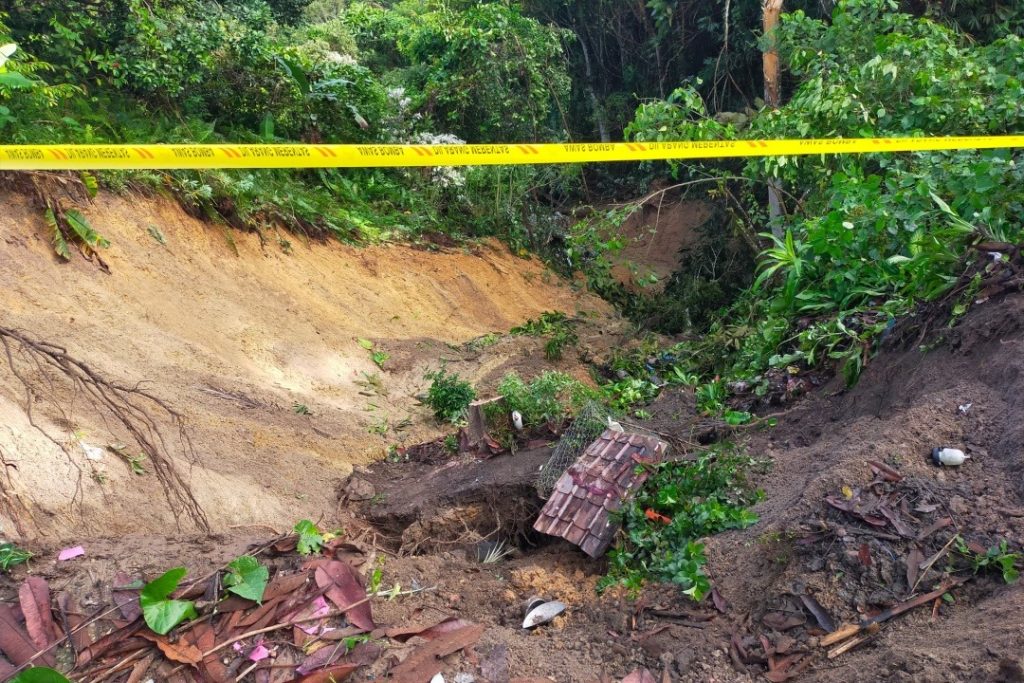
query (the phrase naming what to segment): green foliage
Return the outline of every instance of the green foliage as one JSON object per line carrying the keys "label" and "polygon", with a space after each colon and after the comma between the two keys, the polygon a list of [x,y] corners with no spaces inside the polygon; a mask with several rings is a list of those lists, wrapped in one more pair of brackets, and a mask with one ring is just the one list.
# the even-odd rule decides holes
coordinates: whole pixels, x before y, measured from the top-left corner
{"label": "green foliage", "polygon": [[702,569],[707,560],[700,539],[725,530],[745,528],[755,523],[758,517],[747,508],[762,495],[751,490],[744,477],[753,460],[731,444],[720,444],[700,454],[694,462],[669,462],[658,466],[635,498],[625,504],[622,510],[623,530],[616,546],[609,554],[609,573],[598,586],[603,589],[619,584],[636,593],[648,580],[678,584],[684,593],[699,601],[710,591],[710,584]]}
{"label": "green foliage", "polygon": [[[438,3],[421,17],[419,6],[382,7],[331,0],[232,0],[189,0],[62,3],[55,0],[13,0],[10,30],[0,15],[0,46],[9,52],[0,68],[0,129],[11,143],[252,142],[459,142],[450,132],[477,129],[461,138],[490,141],[497,125],[511,138],[561,137],[553,115],[556,99],[567,92],[558,33],[502,4],[450,12]],[[518,248],[542,246],[551,231],[536,226],[554,224],[545,210],[530,206],[531,192],[564,176],[561,170],[481,168],[462,171],[397,169],[105,172],[98,180],[118,190],[141,184],[174,194],[192,214],[250,231],[273,223],[305,235],[329,235],[349,242],[413,237],[424,232],[501,236]],[[69,234],[89,225],[55,213],[51,230],[57,252],[68,254]],[[375,50],[357,45],[357,39],[394,52],[394,59],[377,60]],[[421,61],[422,52],[436,49],[430,60]],[[96,177],[83,180],[94,193]]]}
{"label": "green foliage", "polygon": [[11,542],[0,543],[0,571],[7,572],[14,566],[25,563],[34,555],[30,552],[20,549]]}
{"label": "green foliage", "polygon": [[707,415],[716,415],[724,411],[727,394],[725,383],[720,378],[716,378],[711,381],[697,387],[695,394],[697,406],[698,410]]}
{"label": "green foliage", "polygon": [[223,579],[224,586],[231,592],[243,598],[257,602],[261,602],[269,577],[269,571],[267,567],[260,565],[258,560],[251,556],[240,556],[228,564],[228,572]]}
{"label": "green foliage", "polygon": [[312,414],[308,406],[302,403],[298,402],[294,402],[292,407],[295,414],[305,416],[311,416]]}
{"label": "green foliage", "polygon": [[537,320],[530,319],[525,323],[510,330],[511,335],[526,335],[534,337],[547,337],[544,348],[545,356],[548,360],[557,361],[562,359],[564,348],[577,345],[578,337],[574,329],[574,321],[561,312],[543,312]]}
{"label": "green foliage", "polygon": [[1016,582],[1019,578],[1020,572],[1017,566],[1020,557],[1020,553],[1009,552],[1007,540],[1000,541],[999,545],[991,547],[983,553],[974,552],[967,545],[961,536],[957,538],[957,552],[969,560],[974,573],[985,570],[994,570],[1000,572],[1005,583],[1009,584]]}
{"label": "green foliage", "polygon": [[594,392],[577,380],[563,373],[547,371],[526,382],[515,372],[507,374],[498,385],[498,393],[504,400],[504,410],[508,413],[517,411],[522,415],[524,428],[539,428],[549,423],[556,424],[572,414],[588,400],[594,399]]}
{"label": "green foliage", "polygon": [[647,378],[631,376],[617,381],[606,384],[601,387],[601,394],[610,407],[618,411],[626,411],[638,405],[646,404],[656,398],[659,392],[659,388]]}
{"label": "green foliage", "polygon": [[163,635],[185,620],[198,618],[194,602],[185,600],[173,600],[168,598],[178,587],[182,579],[187,573],[187,568],[179,567],[168,571],[160,577],[145,585],[140,592],[140,603],[146,624],[156,633]]}
{"label": "green foliage", "polygon": [[297,550],[302,555],[308,555],[319,552],[323,546],[325,540],[325,536],[315,524],[309,520],[301,520],[295,525],[293,530],[298,534]]}
{"label": "green foliage", "polygon": [[371,358],[375,365],[376,365],[382,370],[384,369],[384,365],[390,358],[390,354],[384,351],[380,350],[376,350],[371,353]]}
{"label": "green foliage", "polygon": [[[1019,217],[1024,211],[1024,157],[1019,150],[971,150],[900,155],[844,155],[787,157],[669,165],[672,173],[690,182],[717,176],[716,194],[727,201],[747,242],[764,242],[757,279],[726,308],[708,319],[699,339],[679,345],[677,356],[687,359],[678,372],[687,376],[756,379],[771,367],[836,368],[853,384],[894,319],[946,294],[961,273],[971,243],[987,238],[1018,242],[1024,235]],[[692,87],[679,88],[669,99],[641,106],[627,133],[637,140],[901,136],[1014,133],[1024,125],[1023,40],[1012,34],[988,44],[970,43],[945,26],[901,13],[887,0],[848,0],[837,7],[829,23],[798,11],[784,17],[780,33],[783,56],[796,83],[787,103],[776,112],[759,112],[744,129],[711,117],[702,96]],[[790,211],[774,234],[756,232],[766,227],[764,179],[776,178]],[[699,396],[704,410],[719,413],[724,397]],[[953,313],[961,316],[970,301],[963,300]]]}
{"label": "green foliage", "polygon": [[70,683],[69,679],[53,669],[45,667],[32,667],[26,669],[10,680],[10,683]]}
{"label": "green foliage", "polygon": [[441,422],[457,423],[464,419],[466,410],[471,402],[476,399],[476,393],[470,382],[461,379],[457,373],[449,373],[446,368],[442,367],[436,371],[427,373],[425,377],[431,381],[431,385],[428,389],[426,403],[433,410],[435,419]]}
{"label": "green foliage", "polygon": [[431,118],[438,127],[471,142],[539,140],[562,130],[556,116],[557,106],[569,97],[569,80],[562,63],[562,32],[523,16],[518,6],[499,3],[468,3],[457,9],[440,0],[423,3],[407,1],[387,9],[356,1],[345,15],[359,44],[389,66],[403,68],[413,109]]}

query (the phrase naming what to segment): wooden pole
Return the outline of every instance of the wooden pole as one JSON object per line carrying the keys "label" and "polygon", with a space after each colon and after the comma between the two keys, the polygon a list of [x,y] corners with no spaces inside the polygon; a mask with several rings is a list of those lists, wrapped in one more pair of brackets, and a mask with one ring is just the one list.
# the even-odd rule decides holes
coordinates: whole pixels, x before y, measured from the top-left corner
{"label": "wooden pole", "polygon": [[[780,71],[777,36],[777,30],[784,0],[763,0],[763,26],[765,45],[763,56],[763,72],[766,109],[775,110],[781,105],[780,86]],[[770,217],[772,221],[772,231],[778,237],[782,237],[783,231],[780,219],[783,213],[780,188],[776,179],[768,178],[768,185]]]}

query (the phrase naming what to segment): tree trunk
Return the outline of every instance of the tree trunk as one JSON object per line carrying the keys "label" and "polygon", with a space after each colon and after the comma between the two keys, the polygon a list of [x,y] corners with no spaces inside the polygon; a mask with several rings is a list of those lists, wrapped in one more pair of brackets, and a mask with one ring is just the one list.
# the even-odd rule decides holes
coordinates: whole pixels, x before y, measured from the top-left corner
{"label": "tree trunk", "polygon": [[[780,90],[780,70],[777,39],[777,29],[784,0],[764,0],[763,9],[763,25],[765,44],[765,50],[763,54],[763,71],[766,109],[777,110],[781,103]],[[783,232],[780,218],[783,213],[780,188],[776,179],[768,178],[769,209],[773,233],[780,238]]]}
{"label": "tree trunk", "polygon": [[585,70],[585,88],[590,99],[594,117],[598,130],[601,142],[605,143],[610,142],[611,139],[604,109],[598,98],[594,84],[594,76],[590,54],[585,36],[577,32],[577,37],[581,46],[584,60]]}

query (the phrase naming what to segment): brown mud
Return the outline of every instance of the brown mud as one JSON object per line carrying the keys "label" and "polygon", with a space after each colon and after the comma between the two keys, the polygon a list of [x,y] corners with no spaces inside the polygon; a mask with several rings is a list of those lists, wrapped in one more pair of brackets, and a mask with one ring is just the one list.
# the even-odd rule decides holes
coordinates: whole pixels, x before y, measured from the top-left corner
{"label": "brown mud", "polygon": [[[84,511],[66,511],[67,473],[51,471],[66,456],[27,426],[18,383],[5,376],[0,391],[0,442],[23,497],[42,496],[24,536],[37,557],[0,582],[4,600],[29,572],[79,596],[84,606],[103,605],[116,572],[152,578],[178,564],[199,577],[306,516],[371,548],[384,585],[431,590],[372,604],[378,624],[397,626],[450,615],[487,626],[477,646],[443,660],[446,681],[463,672],[482,680],[614,681],[643,666],[664,682],[755,681],[790,655],[802,655],[797,681],[1024,681],[1024,588],[986,571],[949,590],[950,597],[891,618],[861,646],[829,660],[819,643],[824,631],[799,595],[811,596],[836,624],[871,618],[940,582],[939,573],[907,568],[943,550],[957,533],[972,547],[1024,546],[1024,296],[980,304],[954,327],[928,339],[929,349],[886,349],[867,368],[857,387],[846,391],[835,380],[784,411],[776,428],[742,430],[733,436],[768,465],[755,481],[765,491],[756,526],[707,539],[708,571],[722,599],[695,605],[673,587],[650,587],[639,600],[595,588],[606,567],[563,541],[536,538],[524,530],[538,501],[532,482],[546,448],[479,460],[449,455],[439,446],[406,451],[411,457],[380,461],[387,442],[430,442],[441,434],[412,396],[423,388],[422,371],[442,358],[485,386],[513,367],[528,374],[545,367],[541,341],[522,337],[471,342],[554,308],[600,312],[581,332],[581,347],[598,353],[623,342],[622,327],[599,303],[546,276],[542,268],[485,243],[473,253],[295,244],[289,256],[251,236],[233,235],[242,257],[234,256],[218,232],[184,218],[171,204],[111,199],[95,223],[112,241],[110,277],[81,260],[55,265],[28,206],[11,198],[9,217],[0,218],[4,323],[62,343],[120,381],[148,379],[189,416],[203,459],[190,480],[215,521],[211,535],[177,533],[157,504],[143,504],[158,489],[143,477],[112,473]],[[648,428],[669,437],[676,449],[695,448],[711,437],[688,392],[668,390],[650,408]],[[354,381],[376,370],[355,339],[368,338],[390,353],[385,397]],[[562,600],[568,609],[551,623],[528,632],[521,628],[524,602],[534,596]],[[414,417],[406,433],[368,434],[370,403],[392,415]],[[961,447],[972,457],[961,468],[938,468],[928,460],[933,446]],[[83,410],[68,424],[39,408],[51,430],[100,432]],[[479,560],[480,541],[506,540],[512,553],[491,564]],[[56,563],[56,552],[71,539],[87,549],[82,559]],[[156,219],[175,252],[165,255],[145,230]],[[580,361],[570,353],[559,369],[584,375]],[[292,401],[308,404],[313,418],[292,413]],[[355,672],[349,680],[372,680],[369,669]],[[941,570],[952,557],[950,550],[933,565]]]}
{"label": "brown mud", "polygon": [[[112,245],[102,252],[110,273],[78,256],[63,264],[51,251],[41,211],[19,194],[0,195],[0,325],[60,346],[108,380],[149,390],[183,415],[196,452],[192,462],[175,452],[170,457],[216,530],[244,527],[286,529],[298,517],[316,518],[336,505],[335,489],[354,466],[381,458],[389,446],[418,443],[445,433],[416,398],[429,384],[423,374],[443,363],[486,390],[512,369],[531,376],[540,366],[587,376],[574,352],[553,365],[544,359],[542,339],[503,336],[514,326],[549,309],[584,316],[579,328],[582,346],[599,349],[622,343],[624,328],[601,299],[575,290],[534,260],[518,258],[496,243],[484,242],[462,248],[421,248],[391,245],[357,248],[280,233],[248,234],[195,221],[169,200],[104,194],[85,213]],[[83,534],[95,535],[190,530],[189,519],[175,520],[153,475],[134,475],[126,459],[106,447],[132,443],[110,416],[97,414],[81,395],[59,381],[35,387],[32,425],[27,415],[25,387],[5,365],[0,374],[0,449],[9,464],[7,492],[22,519],[15,525],[10,511],[0,510],[0,523],[5,533],[70,539]],[[14,350],[14,359],[31,380],[36,375],[32,360]],[[380,369],[360,339],[389,355]]]}

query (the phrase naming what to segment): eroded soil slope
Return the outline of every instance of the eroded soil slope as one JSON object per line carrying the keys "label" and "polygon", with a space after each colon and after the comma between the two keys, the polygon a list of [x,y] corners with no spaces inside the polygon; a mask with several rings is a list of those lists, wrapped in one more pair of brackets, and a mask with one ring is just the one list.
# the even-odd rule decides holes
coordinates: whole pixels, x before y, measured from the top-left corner
{"label": "eroded soil slope", "polygon": [[[332,242],[309,242],[288,234],[244,234],[191,219],[168,200],[104,195],[86,214],[112,245],[102,253],[110,273],[76,255],[69,263],[59,262],[50,248],[40,211],[19,194],[0,195],[0,324],[61,347],[107,379],[148,390],[184,416],[196,457],[189,463],[173,429],[166,434],[175,464],[215,529],[256,524],[285,529],[301,517],[318,518],[337,505],[336,485],[358,464],[380,457],[389,444],[418,442],[441,433],[415,395],[425,390],[424,372],[444,360],[470,380],[493,383],[506,369],[544,364],[539,340],[503,338],[486,347],[463,344],[489,332],[501,333],[546,310],[594,314],[580,332],[587,346],[616,344],[601,332],[616,327],[602,301],[575,292],[536,261],[517,258],[495,243],[449,249],[394,246],[348,247]],[[142,476],[131,472],[132,442],[117,422],[105,419],[65,383],[45,384],[32,395],[34,429],[27,414],[25,388],[4,363],[0,368],[0,445],[10,478],[0,523],[6,533],[114,535],[130,531],[172,531],[175,521],[149,464]],[[389,355],[381,371],[359,340]],[[556,368],[583,374],[573,353]],[[14,349],[15,359],[27,373],[35,362]],[[106,447],[127,444],[123,459]]]}

